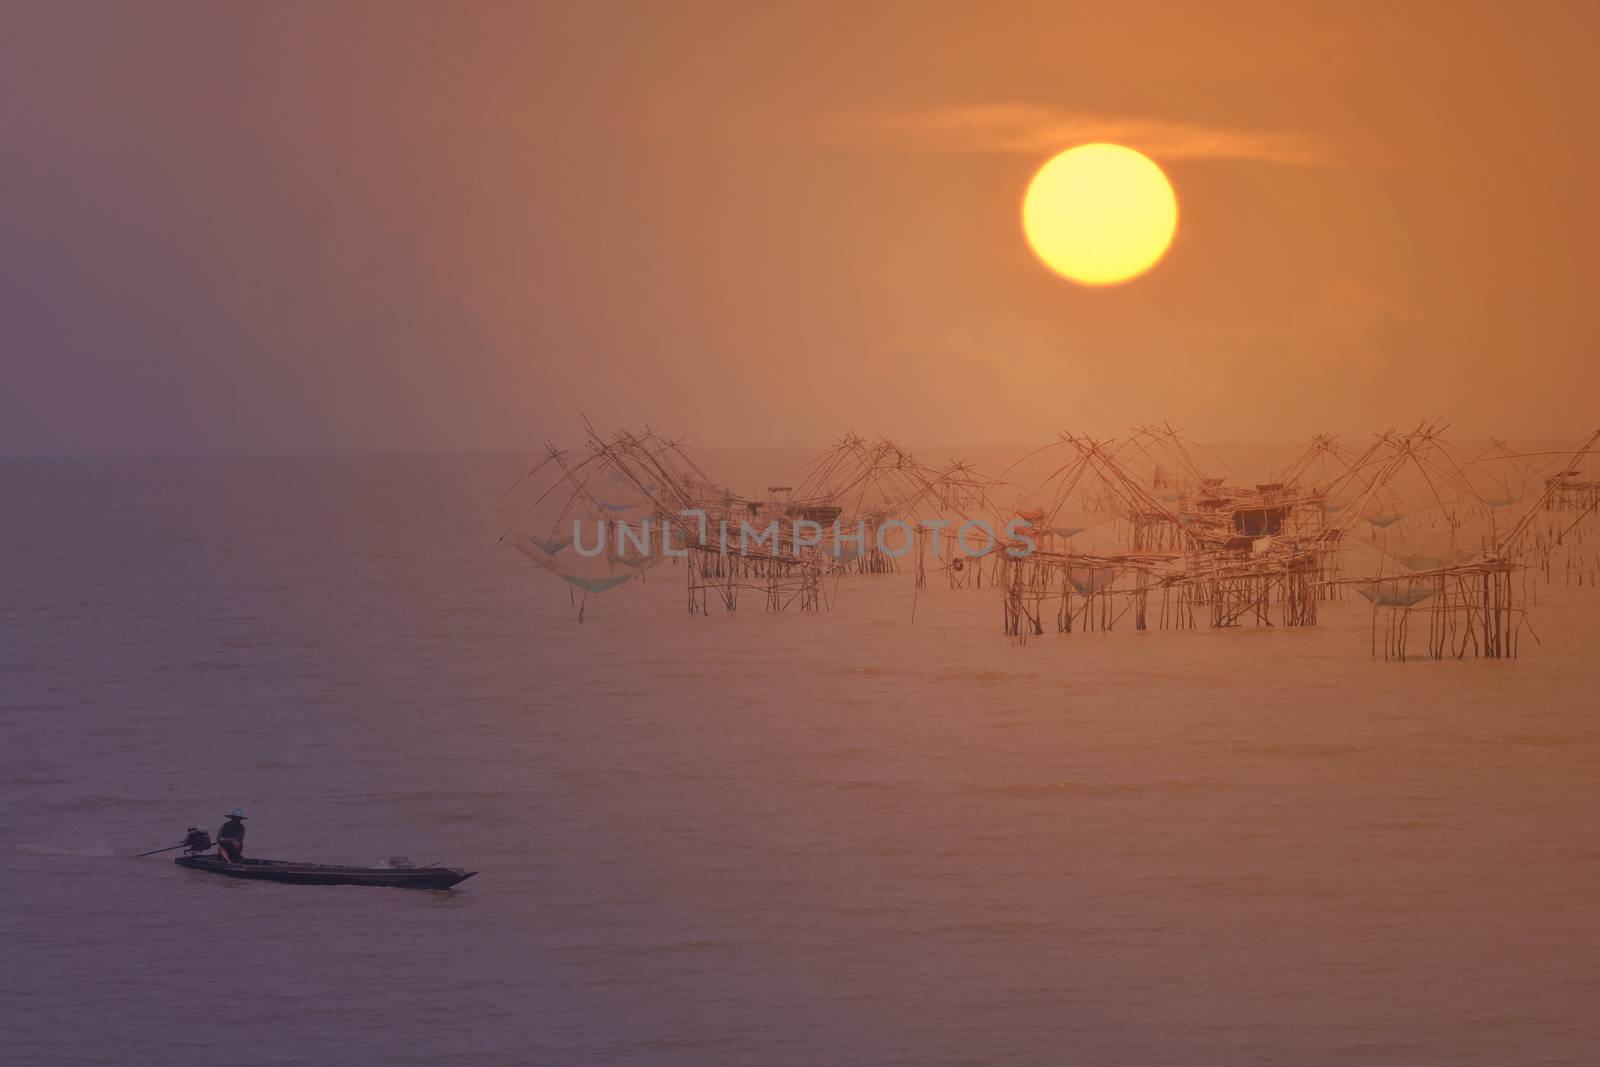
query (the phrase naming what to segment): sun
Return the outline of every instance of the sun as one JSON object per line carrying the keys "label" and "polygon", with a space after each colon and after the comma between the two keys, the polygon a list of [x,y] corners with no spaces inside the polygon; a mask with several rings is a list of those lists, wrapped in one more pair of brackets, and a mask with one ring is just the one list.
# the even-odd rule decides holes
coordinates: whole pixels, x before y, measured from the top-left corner
{"label": "sun", "polygon": [[1035,254],[1047,267],[1069,280],[1088,286],[1108,286],[1128,281],[1148,271],[1163,257],[1172,241],[1177,225],[1177,202],[1172,186],[1160,168],[1142,153],[1116,144],[1094,143],[1074,147],[1050,159],[1033,177],[1023,201],[1022,217],[1024,233]]}

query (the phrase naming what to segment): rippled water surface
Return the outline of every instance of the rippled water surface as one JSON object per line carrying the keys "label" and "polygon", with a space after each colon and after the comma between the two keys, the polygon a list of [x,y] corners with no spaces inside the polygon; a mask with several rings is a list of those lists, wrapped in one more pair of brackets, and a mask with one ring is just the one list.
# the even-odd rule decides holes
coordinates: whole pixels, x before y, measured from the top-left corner
{"label": "rippled water surface", "polygon": [[[1599,1045],[1600,731],[1596,726],[1600,591],[1543,588],[1519,661],[1386,663],[1369,658],[1371,615],[1355,604],[1326,605],[1320,629],[1083,634],[1008,644],[992,593],[932,588],[917,600],[904,577],[845,579],[831,614],[686,616],[680,570],[658,567],[643,588],[595,602],[580,626],[564,589],[502,549],[487,505],[521,467],[511,457],[0,463],[0,780],[1,1002],[5,1059],[18,1064],[524,1064],[1591,1063]],[[262,856],[360,862],[397,854],[481,870],[455,894],[237,883],[131,854],[170,843],[237,804],[250,808],[249,852]]]}

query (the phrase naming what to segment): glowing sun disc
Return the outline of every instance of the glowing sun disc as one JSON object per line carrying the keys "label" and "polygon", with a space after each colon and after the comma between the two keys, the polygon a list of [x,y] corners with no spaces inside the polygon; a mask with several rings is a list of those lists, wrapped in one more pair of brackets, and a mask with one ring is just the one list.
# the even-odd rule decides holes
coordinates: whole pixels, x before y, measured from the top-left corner
{"label": "glowing sun disc", "polygon": [[1177,224],[1177,201],[1170,182],[1153,160],[1132,149],[1109,143],[1093,143],[1072,148],[1052,158],[1034,175],[1023,201],[1023,229],[1032,250],[1047,267],[1071,281],[1090,286],[1106,286],[1125,282],[1146,272],[1161,259],[1171,244]]}

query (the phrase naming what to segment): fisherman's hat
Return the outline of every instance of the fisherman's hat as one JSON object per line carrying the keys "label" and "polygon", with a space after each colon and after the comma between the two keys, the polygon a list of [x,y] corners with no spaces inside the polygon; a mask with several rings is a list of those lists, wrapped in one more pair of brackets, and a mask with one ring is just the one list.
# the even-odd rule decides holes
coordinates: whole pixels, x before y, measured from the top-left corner
{"label": "fisherman's hat", "polygon": [[244,809],[235,807],[228,815],[227,818],[234,819],[238,819],[242,820],[246,818]]}

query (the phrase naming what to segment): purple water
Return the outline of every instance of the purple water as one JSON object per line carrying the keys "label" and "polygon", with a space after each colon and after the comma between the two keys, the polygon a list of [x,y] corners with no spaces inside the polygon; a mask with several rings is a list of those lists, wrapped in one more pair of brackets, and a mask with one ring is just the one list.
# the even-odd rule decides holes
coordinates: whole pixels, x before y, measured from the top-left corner
{"label": "purple water", "polygon": [[[1374,662],[1364,603],[1326,605],[1320,629],[1083,634],[1008,644],[992,592],[930,588],[917,600],[904,576],[845,578],[833,613],[687,616],[674,564],[577,619],[566,590],[502,549],[489,502],[523,467],[516,457],[0,463],[0,858],[0,1034],[13,1064],[743,1064],[1592,1063],[1600,988],[1600,744],[1595,591],[1539,586],[1538,633],[1515,662]],[[363,864],[396,853],[482,871],[454,894],[239,883],[131,854],[171,843],[238,804],[250,809],[251,854]]]}

